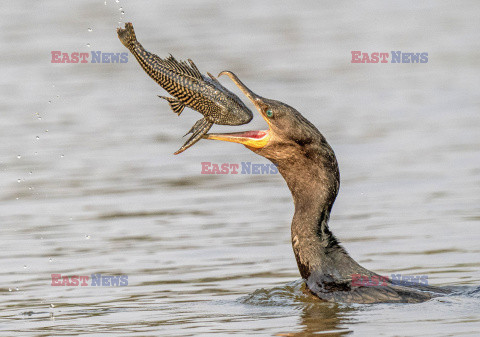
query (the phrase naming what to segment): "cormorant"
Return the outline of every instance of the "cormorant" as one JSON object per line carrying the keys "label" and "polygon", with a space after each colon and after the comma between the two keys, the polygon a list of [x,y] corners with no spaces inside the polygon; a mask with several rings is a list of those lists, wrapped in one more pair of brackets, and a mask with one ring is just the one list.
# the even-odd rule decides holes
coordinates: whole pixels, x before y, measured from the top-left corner
{"label": "cormorant", "polygon": [[318,129],[295,109],[288,105],[278,101],[258,96],[243,84],[233,72],[225,71],[219,74],[229,76],[240,89],[253,103],[269,126],[268,130],[262,130],[231,133],[216,133],[206,134],[203,138],[239,143],[274,163],[285,180],[292,194],[295,209],[291,227],[291,236],[293,249],[301,276],[305,281],[308,291],[322,300],[335,302],[354,303],[406,302],[413,303],[425,301],[433,297],[443,295],[451,291],[425,285],[417,285],[407,286],[395,284],[392,280],[383,278],[381,284],[374,286],[352,283],[352,276],[359,275],[368,279],[377,279],[381,276],[361,266],[349,255],[329,229],[328,223],[331,210],[339,190],[340,180],[339,168],[334,152]]}

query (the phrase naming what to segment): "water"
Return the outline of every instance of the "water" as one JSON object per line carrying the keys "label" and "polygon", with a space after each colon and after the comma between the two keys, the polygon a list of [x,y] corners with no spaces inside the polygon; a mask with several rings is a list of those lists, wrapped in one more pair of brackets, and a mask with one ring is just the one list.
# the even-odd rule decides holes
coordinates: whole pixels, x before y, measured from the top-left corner
{"label": "water", "polygon": [[[139,3],[108,1],[71,2],[11,2],[3,8],[0,92],[1,207],[0,332],[2,336],[112,335],[133,336],[271,335],[286,336],[334,335],[383,336],[477,336],[480,332],[480,299],[472,292],[479,283],[480,125],[478,83],[480,64],[479,3],[471,0],[453,6],[448,1],[387,3],[380,1],[319,3],[311,1],[285,3],[273,1],[221,2],[214,1]],[[341,190],[332,214],[331,227],[355,260],[381,274],[428,275],[430,284],[457,287],[463,294],[412,305],[348,305],[319,303],[304,296],[291,248],[289,228],[293,207],[288,189],[279,175],[200,175],[202,160],[215,163],[268,162],[239,145],[204,140],[177,157],[171,154],[183,144],[182,136],[200,116],[187,110],[178,119],[156,95],[164,92],[146,76],[131,56],[124,64],[51,64],[51,52],[125,52],[114,31],[120,22],[133,21],[140,41],[153,53],[193,59],[203,73],[232,70],[253,90],[265,97],[281,99],[299,110],[323,132],[336,152],[342,174]],[[429,52],[428,64],[350,64],[351,50]],[[51,287],[51,274],[88,275],[128,275],[127,287]],[[251,124],[234,130],[262,128],[266,125],[257,115]],[[214,126],[213,131],[233,131],[232,127]],[[238,93],[225,77],[221,81]]]}

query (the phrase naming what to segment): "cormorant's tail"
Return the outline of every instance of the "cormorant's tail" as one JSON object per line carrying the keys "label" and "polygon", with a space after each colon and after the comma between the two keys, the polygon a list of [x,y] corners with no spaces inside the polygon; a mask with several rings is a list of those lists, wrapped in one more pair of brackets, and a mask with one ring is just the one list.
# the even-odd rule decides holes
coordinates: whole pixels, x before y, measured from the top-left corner
{"label": "cormorant's tail", "polygon": [[129,49],[133,49],[138,41],[137,41],[135,33],[133,26],[133,24],[129,22],[130,23],[125,23],[125,29],[119,28],[117,28],[117,33],[119,38],[123,45]]}

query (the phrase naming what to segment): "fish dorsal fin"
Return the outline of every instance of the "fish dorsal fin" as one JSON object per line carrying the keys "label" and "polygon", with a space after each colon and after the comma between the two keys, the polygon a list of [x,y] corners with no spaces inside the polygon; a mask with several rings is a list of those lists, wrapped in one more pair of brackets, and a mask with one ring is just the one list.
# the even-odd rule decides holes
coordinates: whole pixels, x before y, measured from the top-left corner
{"label": "fish dorsal fin", "polygon": [[178,73],[183,74],[199,79],[203,79],[202,75],[196,66],[193,62],[194,61],[189,60],[190,65],[185,62],[186,61],[179,61],[175,59],[171,54],[170,56],[165,59],[162,60],[164,65]]}
{"label": "fish dorsal fin", "polygon": [[188,61],[192,70],[193,70],[195,74],[201,78],[202,78],[202,74],[201,73],[195,64],[191,59],[188,59]]}
{"label": "fish dorsal fin", "polygon": [[185,105],[180,101],[174,98],[170,97],[160,96],[161,95],[157,96],[168,101],[171,108],[177,115],[180,115],[185,107]]}

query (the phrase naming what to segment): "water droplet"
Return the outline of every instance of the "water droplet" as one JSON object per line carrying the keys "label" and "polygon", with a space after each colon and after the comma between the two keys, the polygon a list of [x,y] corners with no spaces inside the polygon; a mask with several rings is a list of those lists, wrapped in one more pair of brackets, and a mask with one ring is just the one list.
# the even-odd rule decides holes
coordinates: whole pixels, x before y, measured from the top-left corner
{"label": "water droplet", "polygon": [[123,9],[123,7],[121,7],[120,6],[119,11],[122,11]]}
{"label": "water droplet", "polygon": [[19,291],[19,288],[17,287],[14,289],[17,291]]}
{"label": "water droplet", "polygon": [[90,43],[87,43],[86,46],[89,47],[91,46]]}
{"label": "water droplet", "polygon": [[54,304],[50,304],[50,307],[53,308],[56,306]]}
{"label": "water droplet", "polygon": [[33,172],[31,171],[29,172],[30,176]]}
{"label": "water droplet", "polygon": [[51,262],[54,260],[51,258],[50,257],[48,261]]}
{"label": "water droplet", "polygon": [[19,200],[19,197],[16,197],[16,200]]}
{"label": "water droplet", "polygon": [[27,265],[24,265],[23,268],[26,269],[27,267]]}
{"label": "water droplet", "polygon": [[92,32],[94,30],[92,28],[88,28],[88,32]]}
{"label": "water droplet", "polygon": [[41,138],[38,136],[36,136],[36,139],[39,140]]}
{"label": "water droplet", "polygon": [[61,153],[60,158],[64,158],[64,155],[62,154]]}
{"label": "water droplet", "polygon": [[107,1],[105,0],[104,3],[105,7],[107,5]]}
{"label": "water droplet", "polygon": [[90,235],[85,235],[85,239],[88,239],[86,240],[90,239]]}
{"label": "water droplet", "polygon": [[47,102],[50,104],[53,102],[50,100]]}
{"label": "water droplet", "polygon": [[34,152],[34,155],[37,155],[38,153],[39,152]]}
{"label": "water droplet", "polygon": [[121,15],[124,15],[126,13],[123,11],[121,11]]}
{"label": "water droplet", "polygon": [[40,116],[37,117],[39,121],[40,120],[43,118]]}
{"label": "water droplet", "polygon": [[11,292],[13,290],[10,288],[8,288],[9,292]]}
{"label": "water droplet", "polygon": [[55,84],[52,84],[52,87],[55,87]]}
{"label": "water droplet", "polygon": [[[17,183],[20,183],[21,181],[21,179],[17,179]],[[18,199],[18,198],[17,197],[17,199]]]}
{"label": "water droplet", "polygon": [[21,155],[17,155],[17,158],[20,159],[21,157]]}
{"label": "water droplet", "polygon": [[119,3],[119,0],[115,0],[116,3]]}
{"label": "water droplet", "polygon": [[45,132],[48,132],[48,129],[46,129]]}

